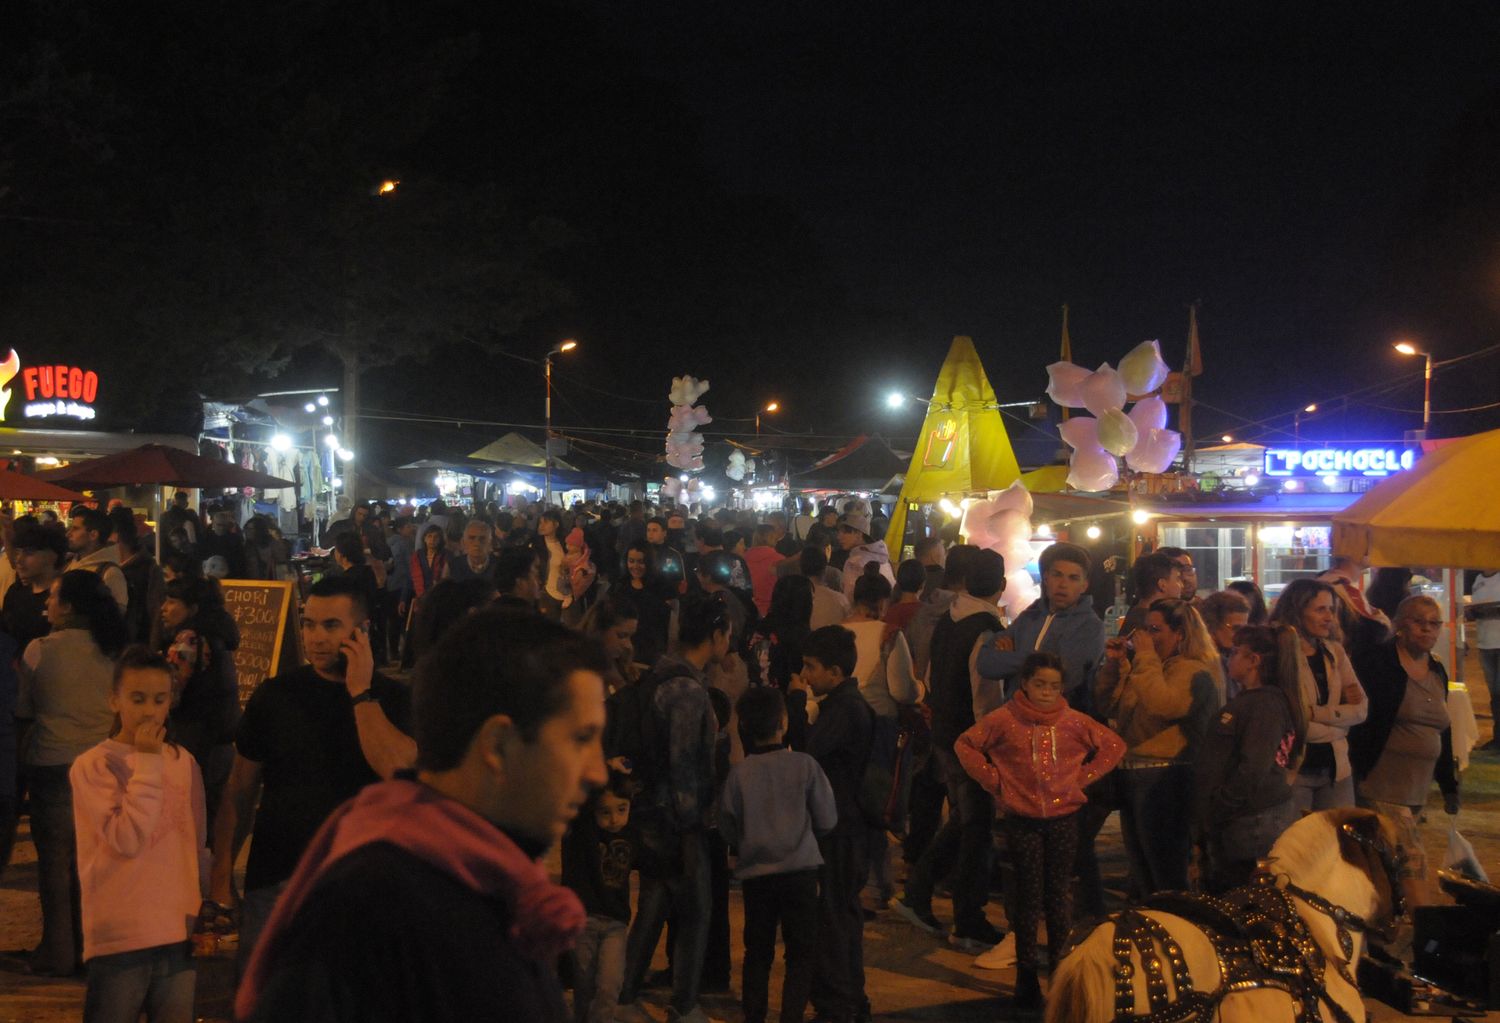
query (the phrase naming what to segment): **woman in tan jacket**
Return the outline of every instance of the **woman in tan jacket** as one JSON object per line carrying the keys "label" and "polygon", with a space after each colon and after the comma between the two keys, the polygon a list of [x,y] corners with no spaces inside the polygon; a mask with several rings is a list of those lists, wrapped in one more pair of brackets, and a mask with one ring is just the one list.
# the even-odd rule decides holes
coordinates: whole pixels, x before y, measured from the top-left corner
{"label": "woman in tan jacket", "polygon": [[1337,635],[1337,596],[1330,585],[1310,579],[1298,579],[1288,584],[1276,603],[1271,619],[1272,624],[1291,626],[1301,639],[1300,684],[1308,719],[1306,755],[1294,782],[1294,796],[1302,813],[1355,805],[1355,789],[1348,752],[1348,730],[1364,721],[1369,710],[1364,690]]}
{"label": "woman in tan jacket", "polygon": [[1200,615],[1186,600],[1162,599],[1150,605],[1144,628],[1128,636],[1109,640],[1096,688],[1096,710],[1111,722],[1128,747],[1117,776],[1122,826],[1136,897],[1145,897],[1160,890],[1186,890],[1192,839],[1188,817],[1193,791],[1192,763],[1195,749],[1224,699],[1219,657]]}

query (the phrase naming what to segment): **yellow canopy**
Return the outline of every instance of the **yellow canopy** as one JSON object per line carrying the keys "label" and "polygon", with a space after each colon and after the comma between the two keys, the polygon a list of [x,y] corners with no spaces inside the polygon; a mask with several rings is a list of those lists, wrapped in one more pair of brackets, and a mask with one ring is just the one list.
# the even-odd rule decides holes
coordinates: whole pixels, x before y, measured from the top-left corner
{"label": "yellow canopy", "polygon": [[887,533],[887,547],[898,557],[905,528],[907,504],[934,502],[945,496],[957,497],[1009,487],[1020,475],[1019,466],[1000,415],[997,399],[969,336],[955,336],[939,375]]}
{"label": "yellow canopy", "polygon": [[1368,558],[1373,566],[1421,565],[1500,570],[1500,429],[1445,443],[1417,461],[1415,466],[1380,483],[1334,519],[1334,547],[1337,554]]}

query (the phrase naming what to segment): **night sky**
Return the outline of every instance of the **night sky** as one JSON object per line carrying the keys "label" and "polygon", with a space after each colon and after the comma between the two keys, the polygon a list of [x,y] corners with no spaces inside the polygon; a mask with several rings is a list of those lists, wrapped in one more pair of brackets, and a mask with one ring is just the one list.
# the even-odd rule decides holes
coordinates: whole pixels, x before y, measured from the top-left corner
{"label": "night sky", "polygon": [[[146,367],[150,396],[117,411],[150,427],[196,389],[223,395],[338,382],[338,362],[323,344],[353,308],[383,362],[365,372],[365,406],[408,414],[534,424],[541,420],[540,368],[526,363],[565,335],[582,342],[557,368],[557,423],[607,443],[656,450],[670,377],[687,371],[714,381],[705,402],[717,416],[745,417],[771,397],[786,405],[774,428],[830,438],[871,430],[909,441],[916,415],[891,418],[879,400],[891,386],[926,394],[952,334],[973,335],[1002,401],[1040,395],[1068,302],[1076,361],[1096,365],[1153,336],[1181,363],[1189,303],[1199,302],[1205,368],[1199,431],[1254,436],[1234,416],[1258,420],[1388,379],[1405,384],[1304,424],[1304,435],[1386,439],[1420,423],[1420,365],[1388,347],[1405,336],[1450,359],[1500,340],[1500,10],[1487,3],[1302,5],[578,3],[487,11],[473,5],[318,2],[216,14],[169,2],[152,13],[84,13],[86,5],[12,4],[0,37],[7,70],[0,107],[21,128],[0,141],[0,340],[23,350],[77,349],[117,374]],[[1443,410],[1500,401],[1500,354],[1438,372],[1433,407]],[[371,449],[393,461],[453,440],[439,426],[390,428],[370,421]],[[1500,426],[1500,410],[1434,418],[1438,435]],[[400,176],[400,206],[371,207],[363,183]],[[465,428],[475,448],[503,428]]]}

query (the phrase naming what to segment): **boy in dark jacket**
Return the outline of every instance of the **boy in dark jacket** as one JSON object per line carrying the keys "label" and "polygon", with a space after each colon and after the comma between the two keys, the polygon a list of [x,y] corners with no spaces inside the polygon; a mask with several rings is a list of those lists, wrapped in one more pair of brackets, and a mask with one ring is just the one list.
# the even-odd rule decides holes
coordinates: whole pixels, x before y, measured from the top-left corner
{"label": "boy in dark jacket", "polygon": [[606,788],[597,793],[579,814],[562,845],[562,883],[579,895],[587,915],[585,930],[574,950],[574,1018],[577,1023],[607,1023],[615,1018],[618,999],[624,977],[627,927],[631,919],[630,874],[635,860],[637,840],[630,826],[630,809],[634,787],[627,776],[612,771]]}
{"label": "boy in dark jacket", "polygon": [[[840,626],[829,626],[813,631],[804,643],[802,680],[815,696],[823,697],[814,722],[808,726],[806,752],[816,760],[829,780],[838,814],[837,825],[817,843],[824,862],[817,945],[818,963],[810,996],[820,1018],[842,1022],[869,1019],[870,1007],[865,995],[862,946],[863,914],[859,896],[868,873],[866,824],[859,806],[859,795],[870,754],[874,724],[873,711],[861,695],[853,673],[857,658],[853,633]],[[805,714],[805,702],[798,708]]]}

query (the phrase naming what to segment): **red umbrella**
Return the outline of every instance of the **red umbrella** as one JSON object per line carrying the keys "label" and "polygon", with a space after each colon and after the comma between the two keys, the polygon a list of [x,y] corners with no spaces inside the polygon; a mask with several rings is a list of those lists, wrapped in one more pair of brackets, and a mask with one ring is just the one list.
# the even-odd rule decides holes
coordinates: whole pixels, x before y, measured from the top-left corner
{"label": "red umbrella", "polygon": [[0,470],[0,500],[10,501],[14,500],[57,501],[78,502],[88,500],[84,495],[28,475],[8,470]]}
{"label": "red umbrella", "polygon": [[235,488],[278,489],[296,486],[293,482],[218,460],[164,445],[147,444],[138,448],[76,463],[40,474],[43,479],[94,489],[129,486],[168,486],[193,489],[228,489]]}

